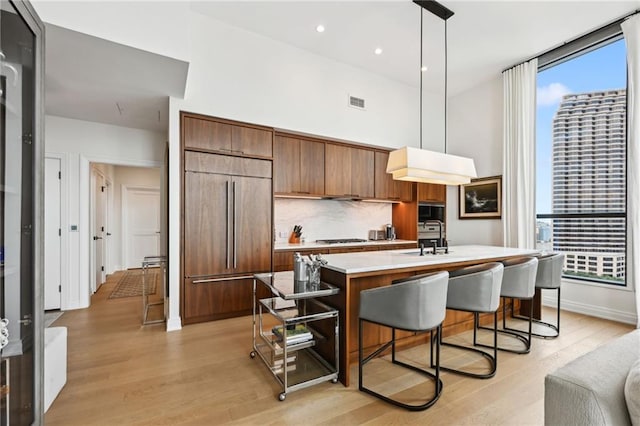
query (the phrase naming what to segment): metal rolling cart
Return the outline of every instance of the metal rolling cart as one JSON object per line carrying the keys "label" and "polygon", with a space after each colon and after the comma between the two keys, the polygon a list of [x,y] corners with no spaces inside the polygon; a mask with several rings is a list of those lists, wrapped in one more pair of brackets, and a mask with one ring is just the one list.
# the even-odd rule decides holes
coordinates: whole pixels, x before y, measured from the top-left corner
{"label": "metal rolling cart", "polygon": [[[323,382],[330,381],[337,384],[339,369],[339,341],[338,337],[339,329],[338,311],[316,299],[320,297],[338,294],[339,288],[323,282],[315,288],[294,288],[293,272],[287,272],[254,274],[253,293],[253,349],[249,355],[253,358],[259,356],[283,388],[278,397],[280,401],[284,401],[288,393]],[[270,289],[274,297],[257,300],[257,285],[264,285]]]}
{"label": "metal rolling cart", "polygon": [[[143,275],[142,298],[143,307],[142,316],[142,324],[145,325],[164,322],[167,316],[166,295],[166,256],[146,256],[143,260],[142,265]],[[161,300],[152,302],[149,302],[149,275],[150,267],[159,267],[161,276]],[[162,318],[159,319],[149,320],[149,307],[163,305],[162,312]]]}

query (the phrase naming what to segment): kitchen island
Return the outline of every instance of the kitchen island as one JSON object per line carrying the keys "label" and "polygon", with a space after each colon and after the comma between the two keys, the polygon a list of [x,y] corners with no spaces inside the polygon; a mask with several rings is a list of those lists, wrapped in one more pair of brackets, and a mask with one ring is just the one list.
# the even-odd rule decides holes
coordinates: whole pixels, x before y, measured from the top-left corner
{"label": "kitchen island", "polygon": [[[326,302],[340,311],[340,342],[339,349],[340,381],[348,387],[350,379],[350,365],[357,362],[359,294],[362,290],[390,285],[393,280],[429,272],[458,269],[463,267],[522,256],[539,254],[537,250],[517,249],[491,246],[470,245],[466,246],[451,246],[447,254],[426,254],[421,257],[418,249],[337,254],[323,256],[329,263],[322,270],[322,280],[342,289],[339,294],[325,298]],[[457,311],[448,311],[443,326],[443,335],[456,334],[473,327],[473,314]],[[372,324],[365,324],[363,340],[365,348],[390,340],[391,330]],[[398,345],[403,346],[417,345],[428,341],[428,334],[397,331]]]}

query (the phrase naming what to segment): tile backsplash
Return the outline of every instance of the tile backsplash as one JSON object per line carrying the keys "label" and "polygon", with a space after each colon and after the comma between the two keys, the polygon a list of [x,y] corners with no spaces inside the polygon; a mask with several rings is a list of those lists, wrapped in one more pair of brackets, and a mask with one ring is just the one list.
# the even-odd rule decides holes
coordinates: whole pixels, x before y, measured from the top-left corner
{"label": "tile backsplash", "polygon": [[302,236],[309,242],[319,239],[352,238],[367,239],[369,229],[381,229],[392,220],[392,204],[371,202],[352,201],[291,199],[278,198],[274,199],[274,224],[276,232],[276,242],[286,242],[295,225],[302,225],[303,229]]}

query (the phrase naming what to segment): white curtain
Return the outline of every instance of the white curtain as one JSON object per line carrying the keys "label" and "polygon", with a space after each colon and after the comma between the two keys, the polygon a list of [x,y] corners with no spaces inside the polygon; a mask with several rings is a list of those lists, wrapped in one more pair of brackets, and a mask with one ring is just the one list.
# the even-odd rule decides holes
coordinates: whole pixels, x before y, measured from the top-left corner
{"label": "white curtain", "polygon": [[627,126],[628,130],[627,169],[627,225],[626,282],[634,287],[638,322],[636,327],[640,328],[640,111],[635,102],[639,95],[637,91],[640,87],[640,15],[634,15],[621,24],[627,48],[628,78],[627,101]]}
{"label": "white curtain", "polygon": [[535,205],[534,201],[535,189],[535,122],[536,100],[536,83],[538,60],[536,58],[503,72],[504,103],[503,162],[503,228],[504,243],[505,247],[524,248],[535,248]]}

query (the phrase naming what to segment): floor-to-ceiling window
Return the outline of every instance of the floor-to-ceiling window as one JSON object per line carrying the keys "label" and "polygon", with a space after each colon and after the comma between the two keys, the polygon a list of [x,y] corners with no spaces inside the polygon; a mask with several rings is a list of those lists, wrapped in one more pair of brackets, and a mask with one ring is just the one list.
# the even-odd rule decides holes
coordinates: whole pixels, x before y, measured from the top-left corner
{"label": "floor-to-ceiling window", "polygon": [[537,248],[565,253],[564,275],[568,277],[614,285],[625,285],[626,159],[626,90],[627,84],[625,43],[618,29],[610,28],[598,36],[580,40],[542,61],[537,80],[536,159],[536,230]]}

